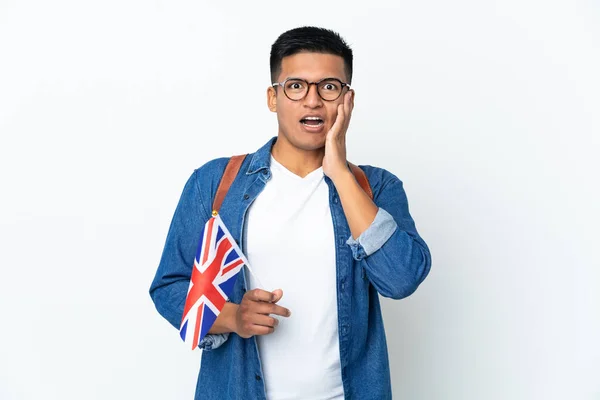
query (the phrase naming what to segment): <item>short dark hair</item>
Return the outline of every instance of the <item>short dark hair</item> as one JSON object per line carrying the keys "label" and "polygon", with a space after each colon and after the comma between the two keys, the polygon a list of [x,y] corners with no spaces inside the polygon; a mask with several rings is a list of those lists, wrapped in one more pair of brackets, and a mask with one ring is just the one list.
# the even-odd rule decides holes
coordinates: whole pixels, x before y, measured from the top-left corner
{"label": "short dark hair", "polygon": [[349,83],[351,83],[352,77],[352,69],[353,57],[352,50],[341,36],[337,33],[328,29],[310,26],[305,26],[286,31],[278,37],[271,47],[270,62],[271,82],[275,83],[281,71],[282,58],[303,52],[313,52],[336,55],[342,57],[344,61],[345,71]]}

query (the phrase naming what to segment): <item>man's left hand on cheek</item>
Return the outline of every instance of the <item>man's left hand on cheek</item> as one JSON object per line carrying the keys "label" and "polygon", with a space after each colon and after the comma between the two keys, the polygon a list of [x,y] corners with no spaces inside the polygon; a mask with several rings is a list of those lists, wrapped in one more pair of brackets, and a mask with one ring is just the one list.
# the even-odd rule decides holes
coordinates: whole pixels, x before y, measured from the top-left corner
{"label": "man's left hand on cheek", "polygon": [[323,170],[324,174],[334,181],[339,176],[350,171],[347,166],[346,153],[346,135],[354,105],[354,90],[349,90],[345,95],[342,103],[338,105],[336,120],[326,136],[325,153],[323,161]]}

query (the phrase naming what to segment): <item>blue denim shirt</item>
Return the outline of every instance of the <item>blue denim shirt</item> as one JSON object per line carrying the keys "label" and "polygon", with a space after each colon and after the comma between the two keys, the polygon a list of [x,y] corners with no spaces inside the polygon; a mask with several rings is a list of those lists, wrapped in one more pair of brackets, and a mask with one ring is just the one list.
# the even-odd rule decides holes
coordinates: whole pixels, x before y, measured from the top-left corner
{"label": "blue denim shirt", "polygon": [[[379,209],[374,221],[357,239],[353,239],[336,189],[332,181],[325,176],[330,191],[329,198],[335,241],[337,288],[331,288],[337,292],[339,346],[343,386],[346,399],[391,399],[391,384],[386,340],[378,295],[399,300],[412,294],[429,273],[431,262],[430,250],[417,232],[414,222],[409,213],[407,198],[401,181],[387,170],[371,166],[360,166],[366,174],[372,189],[375,203]],[[172,220],[158,269],[150,288],[150,294],[159,313],[179,330],[196,250],[202,228],[211,215],[211,206],[228,158],[219,158],[209,162],[194,171],[185,186]],[[204,350],[196,390],[195,399],[266,399],[262,370],[255,336],[245,340],[235,333],[207,335],[199,345]],[[247,210],[271,178],[270,155],[275,136],[256,152],[246,158],[220,209],[220,216],[244,252],[243,233]],[[246,272],[242,270],[229,301],[239,304],[247,288]]]}

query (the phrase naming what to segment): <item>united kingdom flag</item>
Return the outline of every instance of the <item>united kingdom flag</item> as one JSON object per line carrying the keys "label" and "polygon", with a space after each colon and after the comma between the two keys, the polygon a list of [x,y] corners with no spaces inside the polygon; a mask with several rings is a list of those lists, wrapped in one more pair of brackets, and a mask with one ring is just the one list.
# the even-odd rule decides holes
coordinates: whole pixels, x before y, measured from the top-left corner
{"label": "united kingdom flag", "polygon": [[203,228],[195,259],[189,288],[184,308],[180,332],[180,337],[194,349],[209,331],[224,306],[232,291],[238,275],[243,266],[248,264],[241,250],[237,245],[218,214],[209,219]]}

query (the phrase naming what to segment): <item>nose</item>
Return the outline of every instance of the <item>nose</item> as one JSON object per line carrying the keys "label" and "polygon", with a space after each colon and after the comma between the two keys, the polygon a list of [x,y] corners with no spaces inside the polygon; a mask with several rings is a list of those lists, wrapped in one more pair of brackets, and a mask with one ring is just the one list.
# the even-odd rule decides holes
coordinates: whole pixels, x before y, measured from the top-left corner
{"label": "nose", "polygon": [[312,83],[308,85],[308,91],[304,100],[305,100],[305,104],[311,108],[315,108],[321,106],[322,104],[322,100],[319,94],[317,89],[317,85],[314,83]]}

